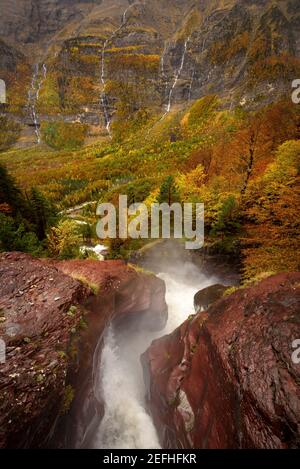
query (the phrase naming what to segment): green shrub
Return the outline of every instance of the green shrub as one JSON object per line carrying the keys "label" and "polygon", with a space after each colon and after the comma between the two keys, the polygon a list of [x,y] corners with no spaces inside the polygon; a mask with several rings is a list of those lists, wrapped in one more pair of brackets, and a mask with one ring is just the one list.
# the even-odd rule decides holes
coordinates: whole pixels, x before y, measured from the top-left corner
{"label": "green shrub", "polygon": [[4,116],[0,116],[0,151],[6,150],[7,149],[13,145],[17,140],[19,136],[20,132],[20,128],[19,124],[18,124]]}
{"label": "green shrub", "polygon": [[84,144],[87,131],[88,127],[86,125],[79,123],[51,122],[52,123],[46,122],[48,123],[42,123],[41,127],[42,135],[43,140],[51,147],[55,149],[68,149],[70,150],[80,148]]}

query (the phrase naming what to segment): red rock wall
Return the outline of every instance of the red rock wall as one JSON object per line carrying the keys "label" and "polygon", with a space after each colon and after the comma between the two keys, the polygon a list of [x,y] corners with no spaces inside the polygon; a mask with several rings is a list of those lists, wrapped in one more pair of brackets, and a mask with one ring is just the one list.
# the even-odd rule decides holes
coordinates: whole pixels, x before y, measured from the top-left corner
{"label": "red rock wall", "polygon": [[[97,412],[101,419],[102,405],[93,395],[92,370],[95,347],[100,347],[104,331],[113,319],[141,316],[149,318],[149,324],[159,328],[164,326],[167,316],[164,282],[153,276],[137,272],[120,261],[74,261],[58,262],[34,259],[28,255],[20,253],[8,253],[0,256],[0,338],[6,342],[7,359],[5,364],[0,365],[0,447],[43,447],[48,445],[54,430],[58,428],[63,429],[61,414],[69,409],[63,409],[66,398],[71,406],[69,426],[70,433],[78,439],[86,431],[85,424]],[[96,294],[75,278],[80,278],[98,287],[100,291]],[[54,443],[63,447],[66,443],[64,435],[60,434],[61,440]],[[70,391],[75,393],[73,403]]]}
{"label": "red rock wall", "polygon": [[148,403],[164,448],[291,448],[300,446],[300,366],[292,362],[292,341],[300,337],[300,273],[290,273],[270,277],[252,288],[242,289],[233,294],[218,301],[205,313],[200,313],[187,321],[172,334],[155,342],[142,358],[148,390]]}

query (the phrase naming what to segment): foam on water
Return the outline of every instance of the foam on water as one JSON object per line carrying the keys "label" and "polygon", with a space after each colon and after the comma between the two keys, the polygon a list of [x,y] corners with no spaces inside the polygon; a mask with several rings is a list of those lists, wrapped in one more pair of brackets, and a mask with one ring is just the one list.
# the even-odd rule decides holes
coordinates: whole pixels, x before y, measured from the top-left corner
{"label": "foam on water", "polygon": [[205,276],[200,270],[190,263],[181,264],[180,269],[164,272],[158,276],[166,282],[167,290],[166,296],[169,309],[169,318],[165,330],[155,333],[144,330],[143,324],[135,325],[130,325],[124,330],[116,331],[111,326],[106,336],[101,356],[101,365],[96,369],[95,383],[96,391],[105,401],[105,415],[95,435],[92,446],[96,448],[115,449],[155,449],[160,447],[156,431],[150,416],[145,409],[143,373],[140,361],[140,357],[149,346],[153,340],[171,332],[183,322],[194,310],[193,301],[195,293],[201,289],[218,282],[218,278]]}

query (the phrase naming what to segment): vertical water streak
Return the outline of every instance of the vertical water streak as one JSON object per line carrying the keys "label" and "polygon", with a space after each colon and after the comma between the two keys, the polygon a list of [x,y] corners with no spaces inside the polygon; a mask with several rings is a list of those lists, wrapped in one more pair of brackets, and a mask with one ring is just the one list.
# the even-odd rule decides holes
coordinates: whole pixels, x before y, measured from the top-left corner
{"label": "vertical water streak", "polygon": [[167,55],[169,41],[165,41],[164,46],[164,48],[161,56],[160,65],[160,73],[164,78],[166,77],[165,68],[165,59],[166,53]]}
{"label": "vertical water streak", "polygon": [[101,55],[100,79],[102,87],[101,98],[100,96],[101,102],[101,106],[103,110],[104,119],[105,123],[105,127],[110,137],[111,137],[111,117],[109,111],[108,99],[107,95],[105,91],[106,82],[105,73],[105,56],[107,47],[109,44],[120,31],[127,23],[128,19],[127,20],[127,15],[128,11],[140,2],[134,2],[126,8],[122,15],[121,25],[105,40],[102,48]]}
{"label": "vertical water streak", "polygon": [[172,105],[172,99],[174,91],[177,85],[177,83],[181,75],[184,66],[188,43],[190,39],[189,37],[185,40],[184,45],[183,53],[182,55],[179,67],[175,73],[173,83],[170,89],[168,99],[168,103],[166,109],[166,111],[163,116],[161,120],[169,113],[170,113]]}
{"label": "vertical water streak", "polygon": [[167,94],[168,84],[168,78],[165,69],[165,57],[167,54],[168,53],[169,41],[165,41],[163,50],[160,61],[160,74],[164,82],[164,96],[163,98],[164,100]]}
{"label": "vertical water streak", "polygon": [[37,145],[41,143],[40,125],[39,118],[37,110],[37,105],[39,98],[39,96],[43,81],[46,79],[47,72],[47,68],[45,63],[43,63],[41,69],[39,63],[34,66],[31,84],[30,88],[28,92],[28,105],[30,116],[34,125],[35,129],[35,133],[37,141]]}

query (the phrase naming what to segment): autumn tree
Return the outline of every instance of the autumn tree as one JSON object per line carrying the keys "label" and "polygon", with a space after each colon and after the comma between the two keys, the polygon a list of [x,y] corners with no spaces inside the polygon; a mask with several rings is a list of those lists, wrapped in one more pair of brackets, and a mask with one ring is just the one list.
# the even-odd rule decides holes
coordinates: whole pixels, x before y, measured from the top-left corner
{"label": "autumn tree", "polygon": [[245,206],[247,237],[244,241],[243,253],[245,260],[245,277],[250,278],[263,272],[274,273],[287,270],[299,270],[300,248],[300,224],[298,211],[300,203],[300,141],[292,140],[281,145],[276,153],[275,161],[269,165],[265,173],[250,185],[245,195],[246,199]]}
{"label": "autumn tree", "polygon": [[174,177],[172,176],[167,176],[165,180],[163,182],[160,188],[160,192],[158,196],[158,202],[161,203],[167,203],[171,205],[176,202],[179,202],[180,200]]}
{"label": "autumn tree", "polygon": [[242,174],[241,192],[242,196],[245,194],[256,163],[266,151],[270,143],[266,137],[264,130],[264,116],[260,113],[258,113],[250,119],[249,119],[245,127],[237,133],[232,146],[232,152],[237,158],[237,164],[239,172]]}
{"label": "autumn tree", "polygon": [[181,174],[177,179],[177,183],[180,193],[182,200],[187,201],[191,199],[196,199],[200,197],[201,188],[204,184],[206,180],[206,174],[203,166],[200,163],[196,168],[186,174]]}
{"label": "autumn tree", "polygon": [[62,259],[67,259],[79,256],[79,249],[82,242],[82,237],[79,232],[78,226],[74,220],[65,219],[60,221],[57,227],[52,227],[49,231],[47,239],[48,250],[51,256],[58,257]]}

